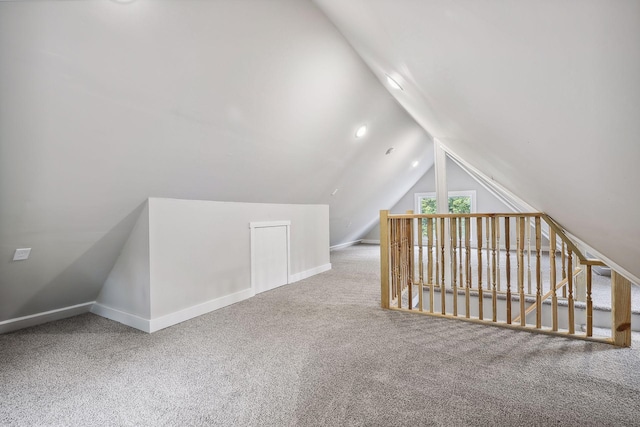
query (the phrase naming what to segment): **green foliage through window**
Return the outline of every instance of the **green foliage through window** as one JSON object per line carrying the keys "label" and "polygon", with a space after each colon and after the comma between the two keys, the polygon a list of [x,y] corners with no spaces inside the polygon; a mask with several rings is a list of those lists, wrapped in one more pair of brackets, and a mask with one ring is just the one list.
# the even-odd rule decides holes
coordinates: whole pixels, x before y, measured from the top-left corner
{"label": "green foliage through window", "polygon": [[[449,213],[471,213],[471,196],[451,196],[448,201],[449,207]],[[420,199],[421,211],[420,213],[427,214],[434,214],[437,212],[436,203],[436,199],[433,197],[424,197]]]}
{"label": "green foliage through window", "polygon": [[[471,205],[472,201],[470,196],[452,196],[448,198],[449,212],[457,214],[464,213],[471,213]],[[420,213],[425,214],[436,214],[437,210],[435,197],[422,197],[420,200]],[[427,229],[426,222],[424,219],[422,222],[423,235],[427,235]],[[464,221],[466,220],[462,218],[461,228],[463,238],[464,238],[465,226]]]}

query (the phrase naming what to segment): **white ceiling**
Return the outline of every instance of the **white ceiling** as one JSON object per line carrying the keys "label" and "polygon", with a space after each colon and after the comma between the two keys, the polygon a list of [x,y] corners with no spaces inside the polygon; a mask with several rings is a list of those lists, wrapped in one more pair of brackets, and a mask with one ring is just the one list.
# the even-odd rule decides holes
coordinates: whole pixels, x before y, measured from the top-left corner
{"label": "white ceiling", "polygon": [[340,30],[377,76],[389,73],[405,87],[403,92],[392,92],[400,104],[431,134],[459,156],[540,211],[547,212],[570,231],[636,277],[640,277],[640,220],[640,199],[635,194],[640,183],[640,97],[640,2],[592,0],[556,1],[384,0],[314,0]]}

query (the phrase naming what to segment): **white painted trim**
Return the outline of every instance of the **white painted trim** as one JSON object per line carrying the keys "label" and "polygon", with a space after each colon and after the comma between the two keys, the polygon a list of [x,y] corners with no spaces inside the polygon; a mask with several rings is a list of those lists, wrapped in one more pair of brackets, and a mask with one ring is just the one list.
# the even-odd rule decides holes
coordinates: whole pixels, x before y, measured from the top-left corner
{"label": "white painted trim", "polygon": [[331,262],[323,265],[307,270],[297,273],[291,275],[289,283],[293,283],[321,273],[326,271],[331,270],[332,267]]}
{"label": "white painted trim", "polygon": [[504,187],[464,160],[445,145],[441,144],[442,149],[446,152],[449,157],[486,189],[508,206],[514,210],[514,212],[538,212],[538,210],[533,207]]}
{"label": "white painted trim", "polygon": [[362,239],[343,243],[331,246],[330,245],[330,250],[340,249],[344,248],[358,244],[362,242]]}
{"label": "white painted trim", "polygon": [[[448,202],[448,193],[446,167],[446,151],[445,147],[438,139],[434,138],[434,157],[435,177],[437,213],[441,214],[445,214],[449,213]],[[444,240],[444,265],[450,265],[451,261],[451,250],[450,231],[448,226],[444,230],[440,230],[441,225],[440,221],[436,221],[436,233],[442,233]],[[451,283],[451,271],[447,268],[445,271],[445,283]]]}
{"label": "white painted trim", "polygon": [[[441,148],[446,151],[450,158],[486,189],[496,196],[515,212],[539,212],[539,210],[530,205],[510,191],[471,165],[442,143]],[[634,275],[596,250],[574,235],[564,230],[568,237],[578,244],[583,246],[584,249],[606,263],[609,266],[635,284],[640,285],[640,278]],[[548,232],[543,234],[548,238]]]}
{"label": "white painted trim", "polygon": [[171,313],[167,315],[150,320],[149,332],[153,333],[157,331],[211,312],[238,302],[245,300],[254,296],[255,294],[252,288],[251,288],[227,295]]}
{"label": "white painted trim", "polygon": [[291,283],[291,276],[290,235],[291,235],[290,230],[291,220],[283,220],[281,221],[272,221],[250,222],[249,226],[251,230],[250,240],[251,252],[251,280],[251,288],[254,295],[256,294],[255,289],[256,289],[255,278],[256,277],[255,270],[256,261],[255,258],[255,247],[254,243],[255,239],[255,228],[278,227],[286,226],[287,254],[287,284]]}
{"label": "white painted trim", "polygon": [[438,140],[434,138],[434,166],[436,195],[436,213],[444,214],[448,213],[448,192],[446,166],[446,151],[444,145]]}
{"label": "white painted trim", "polygon": [[157,331],[191,319],[246,299],[253,297],[255,294],[251,288],[221,297],[193,306],[153,319],[146,319],[136,315],[118,310],[98,303],[94,303],[90,311],[93,313],[145,332],[152,333]]}
{"label": "white painted trim", "polygon": [[283,221],[266,221],[254,222],[250,222],[249,227],[252,229],[256,228],[275,227],[285,226],[289,227],[291,225],[291,221],[287,220]]}
{"label": "white painted trim", "polygon": [[380,245],[380,240],[368,239],[364,239],[360,241],[362,242],[360,243],[365,244]]}
{"label": "white painted trim", "polygon": [[614,262],[610,259],[588,245],[574,235],[567,231],[563,229],[566,235],[572,240],[579,245],[580,249],[584,252],[588,252],[604,262],[608,266],[613,270],[625,277],[634,284],[640,286],[640,278],[632,274]]}
{"label": "white painted trim", "polygon": [[15,331],[21,329],[46,323],[70,317],[89,312],[92,305],[96,302],[92,301],[67,307],[15,318],[6,320],[0,322],[0,334]]}
{"label": "white painted trim", "polygon": [[145,319],[136,315],[121,311],[96,302],[91,308],[90,312],[95,314],[145,332],[151,332],[150,327],[150,319]]}

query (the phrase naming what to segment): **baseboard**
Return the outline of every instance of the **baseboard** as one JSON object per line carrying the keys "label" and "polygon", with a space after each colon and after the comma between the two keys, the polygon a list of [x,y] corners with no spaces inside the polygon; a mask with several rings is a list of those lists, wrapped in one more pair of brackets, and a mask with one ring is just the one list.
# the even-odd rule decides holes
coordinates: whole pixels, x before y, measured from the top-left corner
{"label": "baseboard", "polygon": [[367,244],[378,245],[380,244],[380,240],[366,239],[362,239],[361,242],[363,244]]}
{"label": "baseboard", "polygon": [[255,294],[252,288],[244,290],[196,305],[164,316],[149,320],[150,327],[148,332],[154,332],[194,318],[210,312],[255,296]]}
{"label": "baseboard", "polygon": [[354,241],[335,245],[334,246],[330,246],[330,250],[332,250],[344,248],[355,245],[361,243],[362,239]]}
{"label": "baseboard", "polygon": [[7,320],[0,322],[0,334],[5,333],[62,319],[89,312],[94,303],[93,301],[62,308],[40,313]]}
{"label": "baseboard", "polygon": [[321,273],[326,271],[331,270],[332,266],[331,263],[327,263],[327,264],[316,267],[302,272],[291,275],[289,279],[289,283],[293,283]]}
{"label": "baseboard", "polygon": [[136,315],[118,310],[96,302],[91,308],[92,313],[123,324],[145,332],[151,332],[150,324],[150,320],[140,317]]}

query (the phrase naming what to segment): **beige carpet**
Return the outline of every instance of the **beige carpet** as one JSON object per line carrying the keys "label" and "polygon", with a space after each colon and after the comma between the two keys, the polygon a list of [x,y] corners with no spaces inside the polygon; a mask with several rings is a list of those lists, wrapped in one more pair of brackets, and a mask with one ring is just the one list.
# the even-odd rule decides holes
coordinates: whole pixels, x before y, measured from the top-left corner
{"label": "beige carpet", "polygon": [[250,426],[281,426],[506,425],[628,426],[640,424],[640,352],[636,349],[618,349],[604,344],[590,343],[379,309],[378,247],[358,246],[332,252],[333,270],[149,335],[90,314],[0,336],[0,425],[143,426]]}

